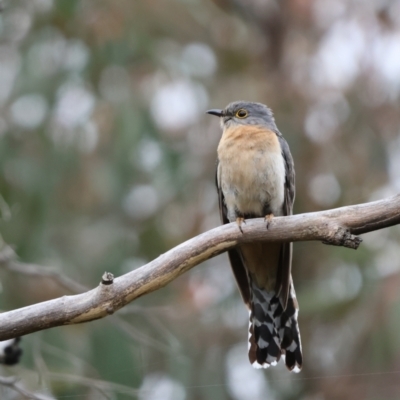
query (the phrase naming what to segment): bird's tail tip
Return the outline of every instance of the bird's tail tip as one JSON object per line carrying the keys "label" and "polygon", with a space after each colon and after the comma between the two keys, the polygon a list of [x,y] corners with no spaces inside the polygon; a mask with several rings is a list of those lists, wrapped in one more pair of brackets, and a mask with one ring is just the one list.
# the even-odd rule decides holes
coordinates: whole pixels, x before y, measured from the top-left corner
{"label": "bird's tail tip", "polygon": [[273,293],[262,290],[252,287],[253,294],[252,305],[250,313],[249,340],[249,358],[250,362],[254,368],[268,368],[277,364],[282,357],[288,370],[297,373],[301,371],[303,361],[300,334],[297,321],[298,311],[298,306],[294,290],[292,285],[289,295],[286,309],[284,310],[278,297]]}

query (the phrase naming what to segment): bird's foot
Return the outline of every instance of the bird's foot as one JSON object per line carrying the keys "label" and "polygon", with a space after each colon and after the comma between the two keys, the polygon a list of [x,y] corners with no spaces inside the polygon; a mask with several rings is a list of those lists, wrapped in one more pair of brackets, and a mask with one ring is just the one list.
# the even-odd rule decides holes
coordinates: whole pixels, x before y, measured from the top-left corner
{"label": "bird's foot", "polygon": [[243,222],[245,224],[246,222],[244,218],[242,217],[238,217],[237,219],[236,217],[236,222],[241,232],[243,233],[242,227],[241,226]]}
{"label": "bird's foot", "polygon": [[267,215],[266,215],[264,219],[266,222],[266,228],[268,231],[271,222],[274,217],[274,214],[272,213]]}

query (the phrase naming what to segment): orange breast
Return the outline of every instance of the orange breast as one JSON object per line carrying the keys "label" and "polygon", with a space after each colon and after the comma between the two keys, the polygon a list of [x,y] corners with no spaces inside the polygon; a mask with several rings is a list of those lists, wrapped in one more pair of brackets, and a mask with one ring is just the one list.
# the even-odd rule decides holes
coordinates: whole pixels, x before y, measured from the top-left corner
{"label": "orange breast", "polygon": [[223,133],[221,140],[218,147],[218,155],[222,150],[227,156],[231,155],[235,156],[235,154],[229,154],[236,149],[238,146],[244,150],[252,150],[256,148],[260,150],[266,150],[272,152],[280,152],[280,145],[276,133],[262,126],[254,125],[239,125],[226,129]]}
{"label": "orange breast", "polygon": [[218,177],[228,210],[236,209],[245,214],[261,215],[264,204],[271,203],[275,215],[280,215],[280,211],[283,200],[285,171],[284,164],[279,141],[276,133],[261,126],[239,126],[225,130],[218,147],[219,168]]}

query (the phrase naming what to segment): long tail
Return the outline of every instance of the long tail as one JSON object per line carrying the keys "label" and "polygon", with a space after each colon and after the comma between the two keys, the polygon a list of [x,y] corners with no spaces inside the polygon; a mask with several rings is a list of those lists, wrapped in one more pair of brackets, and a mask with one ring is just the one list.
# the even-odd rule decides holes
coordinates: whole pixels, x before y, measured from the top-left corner
{"label": "long tail", "polygon": [[300,372],[302,365],[302,356],[301,341],[297,318],[299,309],[292,281],[290,288],[287,306],[284,311],[279,297],[275,296],[275,292],[268,292],[257,287],[254,282],[251,282],[252,301],[250,315],[249,338],[249,358],[252,365],[256,368],[267,368],[276,365],[282,356],[288,369],[294,372]]}

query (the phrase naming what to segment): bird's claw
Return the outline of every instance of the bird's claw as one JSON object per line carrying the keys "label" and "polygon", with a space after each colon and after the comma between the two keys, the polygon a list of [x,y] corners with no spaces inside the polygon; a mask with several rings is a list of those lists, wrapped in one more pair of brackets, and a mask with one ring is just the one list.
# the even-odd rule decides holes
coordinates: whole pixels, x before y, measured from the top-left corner
{"label": "bird's claw", "polygon": [[243,222],[245,224],[246,222],[244,218],[242,217],[238,217],[237,219],[236,217],[236,222],[242,234],[243,232],[243,230],[241,226]]}
{"label": "bird's claw", "polygon": [[267,224],[266,225],[266,229],[268,230],[273,218],[274,218],[274,214],[271,213],[271,214],[266,215],[264,219],[265,220]]}

